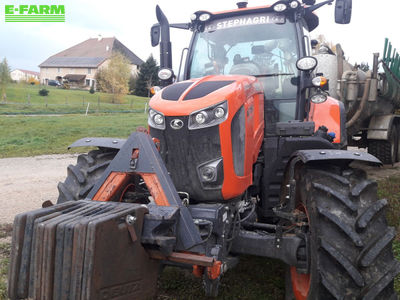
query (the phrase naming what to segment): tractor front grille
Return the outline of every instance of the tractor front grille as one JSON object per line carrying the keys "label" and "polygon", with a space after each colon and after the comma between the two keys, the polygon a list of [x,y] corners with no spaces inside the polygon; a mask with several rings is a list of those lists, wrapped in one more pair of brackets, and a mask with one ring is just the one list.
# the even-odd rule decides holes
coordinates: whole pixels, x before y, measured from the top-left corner
{"label": "tractor front grille", "polygon": [[[199,165],[203,164],[221,157],[221,146],[219,130],[219,126],[215,126],[193,130],[188,130],[188,116],[169,117],[165,117],[166,125],[166,130],[161,130],[150,128],[150,135],[160,140],[161,144],[160,152],[177,190],[189,193],[190,199],[197,201],[223,201],[221,189],[206,190],[202,188],[197,169]],[[171,122],[177,119],[182,120],[183,124],[182,128],[178,129],[171,128]]]}

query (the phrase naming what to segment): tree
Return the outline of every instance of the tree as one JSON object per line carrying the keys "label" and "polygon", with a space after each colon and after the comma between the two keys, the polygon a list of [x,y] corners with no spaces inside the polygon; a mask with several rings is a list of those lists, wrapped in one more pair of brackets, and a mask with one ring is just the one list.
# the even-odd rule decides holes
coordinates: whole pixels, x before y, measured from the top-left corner
{"label": "tree", "polygon": [[33,85],[38,85],[40,82],[34,77],[32,76],[28,78],[27,83]]}
{"label": "tree", "polygon": [[39,91],[39,95],[42,96],[48,96],[49,92],[50,91],[44,88],[40,90]]}
{"label": "tree", "polygon": [[6,89],[7,85],[11,82],[10,69],[10,68],[6,59],[5,57],[2,62],[0,64],[0,87],[1,95],[0,93],[1,98],[0,100],[5,100],[6,98]]}
{"label": "tree", "polygon": [[129,83],[129,94],[133,95],[134,93],[135,95],[135,91],[136,85],[137,77],[136,75],[132,75],[130,78]]}
{"label": "tree", "polygon": [[368,72],[370,69],[369,64],[366,62],[361,62],[360,66],[359,64],[359,69],[365,72]]}
{"label": "tree", "polygon": [[139,96],[145,96],[150,97],[150,89],[151,87],[159,84],[158,74],[159,68],[155,59],[150,55],[148,59],[140,66],[138,75],[135,86],[135,94]]}
{"label": "tree", "polygon": [[92,84],[89,91],[90,94],[94,94],[95,92],[94,85]]}
{"label": "tree", "polygon": [[125,56],[118,52],[115,52],[111,57],[109,61],[107,66],[100,69],[96,74],[97,86],[99,90],[113,95],[112,101],[113,103],[123,95],[128,93],[129,89],[128,84],[131,74],[131,68],[129,60]]}

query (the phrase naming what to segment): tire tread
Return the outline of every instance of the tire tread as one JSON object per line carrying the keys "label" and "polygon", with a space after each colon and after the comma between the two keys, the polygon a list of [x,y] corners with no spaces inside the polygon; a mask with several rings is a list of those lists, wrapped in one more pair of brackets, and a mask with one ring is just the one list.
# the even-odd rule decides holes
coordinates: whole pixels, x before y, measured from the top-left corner
{"label": "tire tread", "polygon": [[93,150],[86,154],[82,154],[78,156],[76,165],[69,165],[67,169],[67,176],[64,182],[59,182],[58,187],[59,195],[57,203],[62,203],[67,201],[84,199],[89,193],[98,179],[99,179],[117,153],[117,150],[111,149],[102,149],[100,150]]}

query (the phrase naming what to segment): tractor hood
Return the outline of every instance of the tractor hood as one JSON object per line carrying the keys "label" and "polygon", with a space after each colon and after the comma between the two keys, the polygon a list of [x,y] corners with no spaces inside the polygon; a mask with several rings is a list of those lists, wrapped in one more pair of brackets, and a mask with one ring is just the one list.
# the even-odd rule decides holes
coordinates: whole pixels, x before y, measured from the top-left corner
{"label": "tractor hood", "polygon": [[245,99],[257,93],[262,93],[262,88],[258,81],[255,77],[239,75],[211,75],[198,79],[193,79],[186,81],[176,83],[166,87],[153,96],[150,102],[150,107],[155,110],[161,112],[166,116],[181,116],[188,115],[195,111],[208,107],[226,100],[233,109],[235,104],[244,103],[236,100]]}

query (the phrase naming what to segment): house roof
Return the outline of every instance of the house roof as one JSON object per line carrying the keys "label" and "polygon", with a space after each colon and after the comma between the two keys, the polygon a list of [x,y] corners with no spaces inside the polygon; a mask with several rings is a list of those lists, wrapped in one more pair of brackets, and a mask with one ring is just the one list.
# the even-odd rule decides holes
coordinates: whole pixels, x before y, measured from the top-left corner
{"label": "house roof", "polygon": [[28,70],[20,69],[16,69],[12,71],[17,71],[17,70],[30,75],[36,76],[40,76],[40,73],[38,72]]}
{"label": "house roof", "polygon": [[72,47],[58,53],[50,57],[38,66],[41,67],[82,67],[95,68],[97,67],[112,55],[112,53],[119,52],[126,56],[131,63],[131,64],[140,65],[144,62],[118,40],[114,37],[110,38],[91,38]]}

